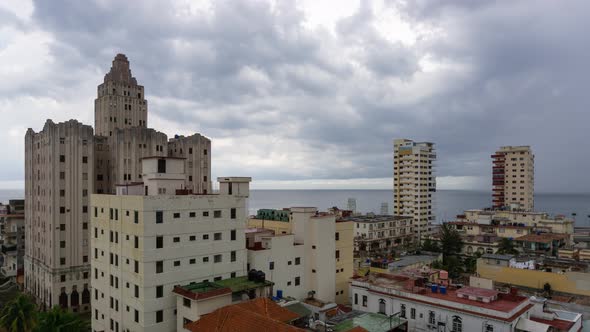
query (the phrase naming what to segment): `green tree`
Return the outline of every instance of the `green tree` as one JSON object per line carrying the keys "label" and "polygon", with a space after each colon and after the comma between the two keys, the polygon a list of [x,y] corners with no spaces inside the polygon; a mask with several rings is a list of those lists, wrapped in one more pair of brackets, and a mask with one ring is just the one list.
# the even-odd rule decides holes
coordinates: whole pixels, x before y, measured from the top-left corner
{"label": "green tree", "polygon": [[439,252],[440,250],[437,243],[433,241],[429,238],[428,238],[423,241],[421,246],[421,250],[431,252]]}
{"label": "green tree", "polygon": [[27,332],[32,330],[36,324],[36,306],[29,296],[22,294],[20,294],[5,305],[0,314],[0,326],[7,330],[9,332]]}
{"label": "green tree", "polygon": [[447,261],[450,257],[455,256],[461,253],[463,246],[463,241],[459,233],[451,226],[447,223],[443,223],[441,227],[440,234],[440,241],[441,251],[443,255],[443,264],[446,265]]}
{"label": "green tree", "polygon": [[40,314],[39,320],[36,331],[41,332],[67,332],[88,331],[91,329],[88,321],[84,320],[79,316],[73,313],[63,310],[58,306],[54,306],[51,310]]}
{"label": "green tree", "polygon": [[515,248],[513,240],[508,238],[502,238],[499,244],[499,246],[497,252],[499,254],[506,254],[515,255],[519,253],[519,251]]}

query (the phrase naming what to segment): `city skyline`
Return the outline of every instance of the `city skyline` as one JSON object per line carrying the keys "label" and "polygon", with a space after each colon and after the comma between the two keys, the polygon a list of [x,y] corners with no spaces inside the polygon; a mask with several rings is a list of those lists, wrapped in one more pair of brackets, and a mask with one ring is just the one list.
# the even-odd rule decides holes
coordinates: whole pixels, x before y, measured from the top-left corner
{"label": "city skyline", "polygon": [[[27,128],[41,130],[46,117],[58,122],[76,119],[91,126],[93,101],[108,64],[115,53],[125,53],[134,64],[134,75],[144,84],[150,105],[151,127],[159,128],[169,136],[199,132],[213,141],[212,176],[252,174],[252,188],[391,188],[392,139],[405,137],[438,144],[438,188],[491,190],[489,155],[502,145],[530,145],[535,151],[535,188],[537,192],[584,192],[590,182],[581,172],[590,165],[589,157],[563,144],[584,141],[583,61],[588,51],[576,38],[588,23],[575,17],[586,11],[588,4],[580,1],[564,4],[540,3],[533,9],[523,3],[414,5],[344,2],[331,12],[305,0],[295,7],[288,3],[236,2],[198,8],[178,4],[164,8],[152,2],[138,8],[124,4],[46,4],[26,1],[0,4],[4,23],[0,71],[7,78],[0,87],[1,137],[5,143],[5,157],[0,163],[0,188],[23,188],[24,136]],[[568,62],[564,60],[559,49],[567,49]],[[57,20],[59,14],[71,20]],[[500,37],[510,33],[511,40]],[[544,22],[525,25],[520,22]]]}

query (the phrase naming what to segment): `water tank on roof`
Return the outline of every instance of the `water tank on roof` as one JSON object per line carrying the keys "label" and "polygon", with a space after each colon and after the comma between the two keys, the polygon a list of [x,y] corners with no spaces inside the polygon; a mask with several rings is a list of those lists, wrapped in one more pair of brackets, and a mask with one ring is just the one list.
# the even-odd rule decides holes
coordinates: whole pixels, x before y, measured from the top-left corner
{"label": "water tank on roof", "polygon": [[248,280],[251,281],[255,281],[256,279],[256,275],[258,271],[254,269],[251,269],[248,273]]}
{"label": "water tank on roof", "polygon": [[258,282],[264,282],[265,280],[265,273],[262,271],[257,271],[256,273],[256,277],[255,281]]}
{"label": "water tank on roof", "polygon": [[283,291],[281,290],[277,290],[277,298],[281,299],[283,296]]}
{"label": "water tank on roof", "polygon": [[432,284],[431,287],[431,292],[433,293],[437,293],[438,291],[438,285],[436,284]]}
{"label": "water tank on roof", "polygon": [[444,286],[440,286],[440,293],[444,295],[445,293],[446,295],[446,287]]}

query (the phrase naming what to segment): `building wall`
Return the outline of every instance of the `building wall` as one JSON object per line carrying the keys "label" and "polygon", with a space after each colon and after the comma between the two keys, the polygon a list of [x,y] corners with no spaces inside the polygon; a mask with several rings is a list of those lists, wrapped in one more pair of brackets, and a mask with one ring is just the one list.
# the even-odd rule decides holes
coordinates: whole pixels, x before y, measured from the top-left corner
{"label": "building wall", "polygon": [[353,276],[354,252],[354,223],[351,221],[340,221],[336,223],[336,233],[338,233],[338,238],[335,242],[336,249],[339,253],[339,258],[336,259],[336,293],[335,302],[341,304],[346,304],[350,303],[349,292],[349,278]]}
{"label": "building wall", "polygon": [[417,239],[421,239],[423,234],[427,235],[431,230],[428,224],[436,218],[432,213],[433,198],[433,194],[436,190],[436,177],[434,171],[434,163],[436,156],[433,143],[423,142],[416,142],[406,139],[396,139],[394,142],[393,188],[394,194],[393,215],[402,215],[413,216],[413,230]]}
{"label": "building wall", "polygon": [[198,301],[191,300],[191,306],[189,307],[184,306],[184,297],[180,296],[176,296],[177,322],[176,331],[189,331],[188,329],[184,329],[184,319],[192,321],[190,322],[199,320],[201,316],[217,310],[219,308],[232,304],[232,298],[231,294],[225,294],[225,295],[209,298],[205,300]]}
{"label": "building wall", "polygon": [[[41,132],[36,133],[30,128],[25,137],[25,240],[27,244],[25,252],[25,290],[36,297],[41,304],[48,307],[58,304],[60,294],[66,298],[69,307],[73,295],[78,294],[81,303],[81,293],[89,287],[88,273],[89,269],[88,217],[89,196],[93,191],[93,129],[74,120],[56,124],[49,119]],[[76,310],[88,309],[89,303],[71,309]]]}
{"label": "building wall", "polygon": [[[175,331],[177,326],[175,314],[176,302],[172,290],[175,285],[246,275],[246,256],[244,231],[246,216],[246,198],[231,195],[137,196],[92,195],[92,265],[94,290],[92,324],[94,330],[110,329],[110,319],[119,324],[120,331],[126,329],[148,331]],[[156,211],[163,211],[163,223],[156,224]],[[119,310],[110,309],[110,297],[119,303]],[[156,323],[157,310],[163,310],[163,323]],[[156,273],[156,261],[163,261],[163,273]],[[156,298],[156,286],[163,286],[163,298]],[[157,236],[163,236],[163,248],[156,248]],[[118,288],[110,286],[110,275],[118,281]],[[236,208],[236,219],[231,219],[231,208]],[[134,310],[139,312],[139,322],[134,321]],[[221,255],[222,262],[215,263],[215,255]],[[134,297],[135,285],[139,291],[139,298]],[[221,239],[215,240],[215,233],[221,233]],[[111,264],[110,254],[114,255],[115,264]],[[235,229],[235,241],[231,237],[231,231]],[[215,217],[216,211],[221,211],[221,217]],[[136,210],[139,220],[135,223]],[[135,273],[135,261],[139,267]],[[231,261],[233,251],[236,259]],[[114,239],[111,243],[111,231]],[[136,236],[138,247],[135,247]]]}
{"label": "building wall", "polygon": [[248,221],[248,228],[261,228],[270,229],[274,231],[276,235],[285,234],[292,234],[292,223],[283,221],[266,220],[251,218]]}
{"label": "building wall", "polygon": [[477,266],[477,272],[480,277],[491,279],[498,282],[521,286],[538,289],[543,289],[545,283],[549,283],[553,291],[568,293],[572,294],[590,296],[590,274],[579,272],[567,272],[560,274],[535,270],[530,270],[513,268],[494,265],[485,263],[484,259],[478,259]]}
{"label": "building wall", "polygon": [[306,239],[305,242],[305,264],[306,276],[305,278],[308,291],[315,291],[316,297],[324,301],[335,302],[336,282],[336,266],[335,253],[336,249],[335,240],[335,215],[328,215],[326,216],[310,217],[305,228]]}
{"label": "building wall", "polygon": [[168,141],[168,156],[185,158],[185,168],[186,172],[185,187],[191,190],[195,193],[212,193],[211,178],[211,140],[199,134],[195,134],[187,137],[183,136],[176,136]]}
{"label": "building wall", "polygon": [[[290,296],[299,299],[306,298],[308,290],[305,286],[305,249],[303,245],[294,245],[294,235],[280,235],[276,236],[268,237],[266,241],[270,241],[270,249],[262,250],[248,250],[248,259],[249,269],[261,270],[266,274],[266,279],[274,282],[274,295],[277,295],[277,291],[281,290],[284,296]],[[296,285],[295,278],[299,277],[299,285]],[[273,270],[269,269],[271,261],[273,264]],[[299,264],[297,264],[297,258],[299,258]]]}
{"label": "building wall", "polygon": [[23,269],[24,260],[25,242],[24,236],[25,230],[25,225],[24,214],[19,214],[10,212],[10,214],[4,215],[0,214],[0,223],[1,227],[0,238],[0,242],[4,248],[2,253],[0,254],[3,258],[3,264],[1,268],[3,274],[8,277],[16,277],[20,269]]}

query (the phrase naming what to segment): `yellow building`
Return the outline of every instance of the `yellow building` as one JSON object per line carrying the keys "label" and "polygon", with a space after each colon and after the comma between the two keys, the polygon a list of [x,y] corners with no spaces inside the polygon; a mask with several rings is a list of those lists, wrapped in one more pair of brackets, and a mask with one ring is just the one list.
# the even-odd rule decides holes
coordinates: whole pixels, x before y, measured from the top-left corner
{"label": "yellow building", "polygon": [[336,303],[350,303],[349,296],[349,280],[353,273],[353,267],[354,259],[353,255],[354,245],[353,227],[354,223],[352,221],[342,220],[337,220],[336,223],[336,286]]}

